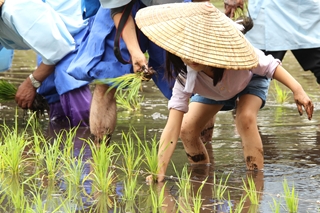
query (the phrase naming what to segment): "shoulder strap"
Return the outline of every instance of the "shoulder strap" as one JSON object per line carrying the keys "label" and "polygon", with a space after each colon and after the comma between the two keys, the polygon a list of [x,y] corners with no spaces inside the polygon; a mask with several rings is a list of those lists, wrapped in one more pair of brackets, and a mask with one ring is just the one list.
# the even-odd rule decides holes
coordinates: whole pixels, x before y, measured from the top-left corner
{"label": "shoulder strap", "polygon": [[120,19],[120,20],[116,33],[114,41],[114,53],[119,62],[120,62],[123,64],[129,64],[130,62],[123,59],[121,53],[119,45],[121,35],[124,27],[127,21],[129,16],[130,16],[132,8],[135,2],[135,0],[132,0],[130,3],[125,6],[123,13]]}

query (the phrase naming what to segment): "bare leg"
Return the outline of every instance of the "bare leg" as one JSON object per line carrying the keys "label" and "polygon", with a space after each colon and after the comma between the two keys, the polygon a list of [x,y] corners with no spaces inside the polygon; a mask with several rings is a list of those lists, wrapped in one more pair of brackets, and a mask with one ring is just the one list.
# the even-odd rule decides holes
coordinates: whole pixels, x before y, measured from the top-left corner
{"label": "bare leg", "polygon": [[248,94],[240,97],[237,107],[236,114],[236,123],[237,129],[241,137],[244,155],[245,160],[248,171],[249,170],[263,169],[264,162],[263,149],[262,141],[258,130],[257,123],[257,118],[258,112],[262,103],[261,99],[254,95]]}
{"label": "bare leg", "polygon": [[180,137],[182,141],[187,155],[190,163],[194,163],[198,164],[209,163],[210,159],[209,158],[208,153],[203,142],[202,142],[200,138],[200,134],[203,129],[210,119],[221,109],[222,105],[209,105],[195,102],[189,103],[189,109],[188,113],[184,116],[181,129]]}
{"label": "bare leg", "polygon": [[204,143],[210,142],[212,139],[214,127],[215,120],[215,116],[213,116],[207,123],[204,128],[201,132],[201,141]]}
{"label": "bare leg", "polygon": [[104,136],[110,137],[114,130],[115,129],[117,116],[116,110],[116,100],[114,96],[115,92],[115,88],[108,92],[107,93],[108,87],[109,89],[108,85],[100,84],[96,84],[94,91],[90,111],[90,129],[91,133],[95,136],[95,140],[96,144],[102,140]]}

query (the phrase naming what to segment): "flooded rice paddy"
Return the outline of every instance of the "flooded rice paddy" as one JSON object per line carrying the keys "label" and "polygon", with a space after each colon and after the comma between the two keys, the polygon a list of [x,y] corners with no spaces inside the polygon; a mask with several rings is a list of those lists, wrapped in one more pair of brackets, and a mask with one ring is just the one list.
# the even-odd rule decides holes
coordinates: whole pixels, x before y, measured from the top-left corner
{"label": "flooded rice paddy", "polygon": [[[90,172],[94,169],[94,165],[84,161],[92,157],[94,148],[86,145],[83,151],[80,151],[85,143],[82,139],[90,139],[89,129],[79,128],[75,134],[77,138],[73,144],[75,150],[73,155],[77,156],[83,152],[82,166],[80,177],[82,190],[74,196],[66,177],[61,170],[56,174],[56,183],[52,186],[43,180],[44,175],[31,176],[34,175],[28,169],[23,175],[29,177],[29,181],[33,183],[24,189],[24,194],[29,200],[33,200],[28,211],[17,208],[18,202],[17,194],[23,184],[21,180],[7,182],[3,181],[5,174],[1,174],[0,194],[1,212],[40,212],[40,206],[48,212],[178,212],[230,212],[230,208],[235,212],[267,213],[276,212],[290,212],[287,201],[288,195],[285,191],[286,182],[289,189],[298,199],[298,212],[304,213],[308,212],[315,213],[320,212],[320,141],[319,88],[311,72],[304,72],[289,51],[283,62],[283,66],[301,83],[314,102],[315,108],[313,119],[309,121],[305,115],[299,116],[291,94],[289,99],[282,104],[276,102],[276,94],[273,82],[269,91],[269,96],[265,107],[259,113],[258,124],[264,147],[265,167],[264,172],[250,172],[246,171],[243,157],[240,137],[237,133],[231,112],[222,112],[218,114],[211,143],[207,144],[211,158],[212,165],[186,165],[187,159],[181,143],[178,144],[172,160],[173,164],[167,171],[167,182],[163,191],[158,190],[160,184],[151,190],[145,182],[148,166],[144,165],[134,170],[139,173],[136,186],[132,185],[128,187],[128,170],[123,170],[123,163],[126,158],[119,147],[114,149],[113,153],[121,153],[109,166],[119,176],[108,186],[115,190],[106,196],[101,190],[97,190],[97,183]],[[167,101],[156,88],[152,82],[144,82],[142,94],[144,98],[140,110],[133,112],[119,109],[117,127],[112,138],[112,144],[120,144],[125,141],[121,137],[130,131],[130,126],[134,128],[141,139],[151,141],[154,137],[158,140],[167,120]],[[8,71],[0,73],[0,77],[13,82],[17,85],[31,73],[35,66],[35,55],[29,51],[16,51],[12,68]],[[27,124],[24,111],[20,109],[16,110],[16,105],[13,101],[0,103],[0,124],[4,123],[12,129],[17,124],[19,130],[23,130]],[[253,205],[248,196],[244,201],[241,197],[247,193],[243,186],[253,179],[258,196],[258,205]],[[188,187],[186,181],[196,190],[201,189],[200,194],[201,199],[195,195],[187,202],[179,189]],[[46,136],[52,135],[47,115],[40,119],[40,131]],[[217,200],[217,186],[225,181],[228,187],[224,195],[225,199]],[[130,191],[138,192],[133,199],[125,198]],[[191,178],[181,176],[185,168]],[[242,210],[235,210],[240,203],[244,204]],[[197,201],[201,201],[201,208],[196,210]],[[42,193],[37,194],[34,186],[39,187]],[[146,153],[142,151],[141,157],[146,159]],[[207,180],[202,189],[201,185],[203,180]],[[186,207],[189,202],[193,203],[190,208]],[[133,141],[137,143],[137,138],[133,136]],[[161,204],[157,203],[155,199],[161,200]],[[29,128],[29,134],[34,134]],[[162,208],[154,209],[157,205]],[[47,169],[50,162],[46,162]]]}

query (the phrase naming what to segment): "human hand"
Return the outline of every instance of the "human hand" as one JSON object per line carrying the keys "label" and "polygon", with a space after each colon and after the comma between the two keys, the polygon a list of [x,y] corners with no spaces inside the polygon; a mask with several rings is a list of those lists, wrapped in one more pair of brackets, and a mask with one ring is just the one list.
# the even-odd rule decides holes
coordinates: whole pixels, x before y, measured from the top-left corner
{"label": "human hand", "polygon": [[301,114],[302,116],[303,112],[302,106],[303,106],[307,114],[309,120],[311,120],[313,114],[314,106],[312,102],[308,96],[303,89],[302,91],[296,92],[294,94],[295,103],[296,103],[300,116]]}
{"label": "human hand", "polygon": [[142,51],[137,51],[133,53],[129,53],[131,54],[131,58],[134,72],[140,72],[144,70],[142,69],[148,68],[148,62],[146,58],[146,57]]}
{"label": "human hand", "polygon": [[15,96],[15,100],[19,107],[20,107],[23,109],[30,109],[32,108],[32,104],[35,98],[36,94],[36,88],[34,88],[29,78],[28,78],[19,86]]}
{"label": "human hand", "polygon": [[5,0],[0,0],[0,7],[3,5],[4,1]]}
{"label": "human hand", "polygon": [[155,182],[154,177],[154,175],[148,175],[146,178],[146,183],[149,185],[155,183],[162,183],[164,181],[165,177],[164,175],[157,175],[157,179]]}
{"label": "human hand", "polygon": [[226,15],[231,18],[233,18],[236,10],[238,7],[242,9],[243,9],[244,0],[224,0],[225,14]]}

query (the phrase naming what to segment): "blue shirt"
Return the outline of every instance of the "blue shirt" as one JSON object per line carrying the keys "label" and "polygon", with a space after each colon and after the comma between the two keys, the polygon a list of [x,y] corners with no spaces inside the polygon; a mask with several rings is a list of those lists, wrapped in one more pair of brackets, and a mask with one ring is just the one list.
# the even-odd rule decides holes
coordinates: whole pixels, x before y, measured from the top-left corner
{"label": "blue shirt", "polygon": [[62,58],[75,49],[75,43],[73,36],[76,34],[86,26],[87,22],[82,19],[81,1],[77,0],[47,0],[45,3],[40,0],[21,0],[17,1],[6,1],[2,7],[0,23],[0,44],[8,49],[19,49],[21,50],[32,49],[40,55],[42,56],[43,62],[48,65],[53,65],[60,61]]}
{"label": "blue shirt", "polygon": [[257,48],[270,51],[293,50],[298,49],[315,48],[320,47],[320,2],[317,0],[249,0],[248,7],[249,11],[254,23],[253,27],[246,35],[247,39]]}

